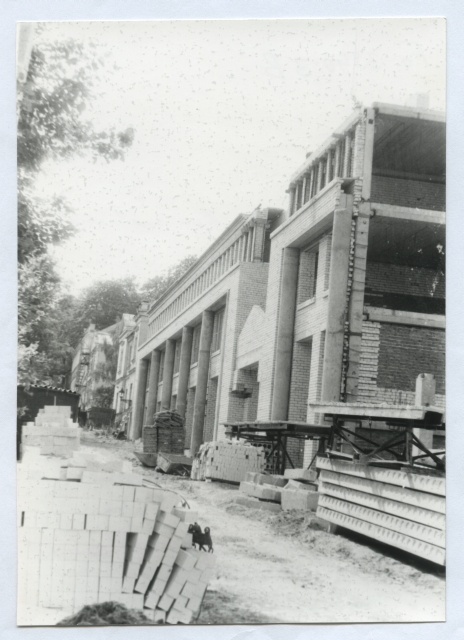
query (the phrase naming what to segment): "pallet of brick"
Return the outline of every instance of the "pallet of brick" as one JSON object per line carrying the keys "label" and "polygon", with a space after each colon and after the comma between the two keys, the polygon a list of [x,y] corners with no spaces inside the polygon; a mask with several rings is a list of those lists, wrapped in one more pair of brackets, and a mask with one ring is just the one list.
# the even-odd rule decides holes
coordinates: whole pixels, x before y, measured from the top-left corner
{"label": "pallet of brick", "polygon": [[39,410],[38,414],[34,422],[29,422],[23,426],[22,433],[22,441],[23,445],[32,446],[40,446],[40,453],[43,455],[71,456],[79,447],[80,443],[80,431],[76,424],[71,420],[71,408],[67,406],[59,406],[49,405]]}
{"label": "pallet of brick", "polygon": [[242,482],[247,472],[260,472],[264,469],[265,457],[263,450],[245,443],[226,441],[215,441],[202,444],[192,464],[191,478],[195,480],[215,480],[236,483]]}
{"label": "pallet of brick", "polygon": [[353,530],[434,562],[440,565],[445,565],[445,478],[431,475],[416,474],[411,472],[373,467],[358,463],[332,460],[318,457],[317,466],[320,470],[319,485],[320,496],[317,515],[334,524]]}
{"label": "pallet of brick", "polygon": [[[132,608],[145,609],[155,620],[173,624],[190,622],[198,615],[202,600],[213,571],[214,557],[192,550],[192,536],[188,532],[189,525],[197,519],[196,513],[178,506],[182,499],[174,493],[142,486],[143,476],[118,472],[85,471],[80,482],[24,478],[18,482],[19,522],[19,602],[32,611],[37,607],[56,608],[63,614],[76,612],[84,605],[113,600]],[[31,618],[27,623],[41,622]]]}
{"label": "pallet of brick", "polygon": [[163,411],[154,414],[153,425],[144,427],[142,436],[143,448],[143,453],[156,454],[162,451],[166,453],[183,454],[185,446],[185,432],[183,419],[176,411]]}

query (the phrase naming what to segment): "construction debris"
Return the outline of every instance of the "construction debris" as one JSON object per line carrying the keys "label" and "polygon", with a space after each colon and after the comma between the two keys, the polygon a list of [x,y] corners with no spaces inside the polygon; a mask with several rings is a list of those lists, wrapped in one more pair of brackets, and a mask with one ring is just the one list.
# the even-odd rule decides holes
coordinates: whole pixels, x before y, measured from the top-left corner
{"label": "construction debris", "polygon": [[71,407],[67,406],[46,405],[43,409],[40,409],[34,422],[27,422],[22,428],[22,444],[30,446],[40,446],[40,452],[44,455],[50,455],[67,456],[72,455],[72,452],[78,449],[80,444],[80,432],[77,424],[72,421],[71,416]]}
{"label": "construction debris", "polygon": [[305,483],[314,483],[317,479],[317,472],[312,469],[286,469],[284,472],[284,477],[290,480],[296,480]]}
{"label": "construction debris", "polygon": [[157,457],[157,469],[165,473],[169,474],[186,475],[190,476],[192,465],[192,459],[180,454],[173,454],[162,452],[160,452]]}
{"label": "construction debris", "polygon": [[250,444],[226,441],[214,441],[202,444],[193,461],[191,476],[192,480],[203,480],[208,479],[239,483],[243,480],[248,471],[260,472],[264,469],[265,457],[263,450]]}
{"label": "construction debris", "polygon": [[156,454],[161,451],[166,453],[183,454],[185,445],[185,432],[183,419],[176,411],[162,411],[154,414],[154,424],[149,426],[145,426],[143,430],[143,452],[146,454]]}
{"label": "construction debris", "polygon": [[321,471],[319,481],[320,496],[317,515],[336,525],[340,525],[427,559],[441,565],[445,565],[445,478],[418,474],[404,471],[370,467],[363,464],[333,460],[326,458],[318,458],[317,466]]}
{"label": "construction debris", "polygon": [[[81,467],[81,481],[39,478],[23,470],[19,480],[19,595],[22,615],[27,619],[19,624],[34,623],[34,610],[40,607],[59,608],[66,614],[75,612],[85,605],[114,601],[131,608],[141,610],[155,622],[188,624],[198,615],[205,592],[214,570],[214,556],[193,549],[188,527],[198,517],[195,513],[178,505],[181,500],[175,493],[142,486],[143,476],[115,471],[91,471]],[[72,462],[65,470],[73,480],[78,480]]]}

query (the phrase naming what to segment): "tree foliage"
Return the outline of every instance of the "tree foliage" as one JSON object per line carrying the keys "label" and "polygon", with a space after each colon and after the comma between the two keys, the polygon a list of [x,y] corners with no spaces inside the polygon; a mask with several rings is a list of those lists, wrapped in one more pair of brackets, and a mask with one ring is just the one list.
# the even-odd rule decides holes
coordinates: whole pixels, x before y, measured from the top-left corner
{"label": "tree foliage", "polygon": [[70,210],[63,196],[56,196],[48,200],[38,198],[34,191],[34,182],[45,161],[70,158],[75,155],[86,155],[95,162],[100,157],[108,161],[123,158],[125,150],[133,143],[133,129],[118,132],[113,129],[96,130],[91,121],[85,119],[85,110],[91,100],[103,62],[94,46],[71,40],[48,42],[43,40],[33,48],[26,82],[18,96],[18,129],[17,150],[18,172],[18,250],[19,272],[18,277],[19,323],[18,378],[20,382],[36,382],[62,384],[65,371],[69,369],[72,346],[65,326],[74,316],[74,299],[61,293],[60,280],[48,251],[50,246],[65,240],[75,231],[68,219]]}
{"label": "tree foliage", "polygon": [[143,299],[152,302],[156,300],[197,261],[196,256],[190,255],[185,258],[172,268],[164,275],[158,275],[146,281],[142,287],[142,293]]}
{"label": "tree foliage", "polygon": [[86,328],[90,323],[94,323],[97,330],[104,329],[118,322],[123,313],[135,314],[142,299],[141,294],[137,289],[133,278],[124,278],[126,279],[98,281],[86,289],[75,303],[72,320],[72,325],[69,330],[70,342],[75,348],[81,339]]}

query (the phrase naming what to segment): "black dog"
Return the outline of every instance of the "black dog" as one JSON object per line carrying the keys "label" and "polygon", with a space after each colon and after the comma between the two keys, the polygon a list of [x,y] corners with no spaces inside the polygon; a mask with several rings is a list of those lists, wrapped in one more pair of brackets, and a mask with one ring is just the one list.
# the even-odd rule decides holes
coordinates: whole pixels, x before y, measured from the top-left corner
{"label": "black dog", "polygon": [[[206,551],[213,553],[214,552],[212,540],[209,527],[206,527],[204,533],[201,531],[201,527],[196,522],[192,525],[189,525],[188,533],[192,533],[192,544],[194,548],[198,545],[199,550]],[[207,548],[206,550],[205,545]]]}

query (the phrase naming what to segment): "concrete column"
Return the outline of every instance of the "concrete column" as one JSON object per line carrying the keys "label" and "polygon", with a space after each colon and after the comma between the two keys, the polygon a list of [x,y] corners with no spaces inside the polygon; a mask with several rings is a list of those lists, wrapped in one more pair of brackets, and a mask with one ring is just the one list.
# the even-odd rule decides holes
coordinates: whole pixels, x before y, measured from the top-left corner
{"label": "concrete column", "polygon": [[340,398],[345,320],[347,308],[347,290],[350,249],[351,227],[352,218],[351,209],[334,210],[329,280],[329,291],[326,334],[322,380],[321,401],[338,402]]}
{"label": "concrete column", "polygon": [[293,345],[294,326],[296,305],[299,262],[299,250],[295,248],[284,248],[282,262],[282,272],[280,293],[279,312],[277,323],[277,336],[275,370],[273,386],[271,413],[271,420],[287,420],[288,413]]}
{"label": "concrete column", "polygon": [[316,193],[317,193],[321,190],[323,186],[322,181],[322,159],[320,159],[317,165],[317,180]]}
{"label": "concrete column", "polygon": [[187,326],[183,328],[181,346],[179,372],[176,408],[177,411],[184,419],[186,410],[189,377],[193,334],[193,327]]}
{"label": "concrete column", "polygon": [[174,367],[175,347],[176,341],[169,338],[166,342],[166,346],[164,364],[163,381],[161,397],[161,410],[169,410],[171,406],[172,385],[173,371]]}
{"label": "concrete column", "polygon": [[350,177],[348,174],[348,170],[350,162],[350,158],[352,150],[351,149],[351,136],[349,133],[345,138],[345,145],[343,163],[342,173],[342,177]]}
{"label": "concrete column", "polygon": [[326,175],[326,184],[329,184],[333,178],[333,172],[331,167],[332,163],[333,155],[333,150],[329,149],[327,156]]}
{"label": "concrete column", "polygon": [[305,173],[303,177],[302,190],[301,204],[302,206],[304,205],[306,201],[305,197],[306,189],[307,189],[308,175],[306,174]]}
{"label": "concrete column", "polygon": [[252,260],[255,262],[261,262],[263,258],[265,241],[266,221],[263,219],[257,219],[255,223],[255,230],[254,239]]}
{"label": "concrete column", "polygon": [[253,227],[249,230],[248,235],[247,252],[247,256],[246,261],[249,262],[252,260],[253,243],[254,233],[254,227]]}
{"label": "concrete column", "polygon": [[340,177],[341,171],[341,157],[340,150],[341,152],[341,147],[340,143],[337,143],[335,150],[335,157],[334,174],[334,178]]}
{"label": "concrete column", "polygon": [[141,437],[142,433],[145,395],[147,380],[148,364],[148,360],[142,359],[139,361],[137,381],[135,402],[132,426],[131,439],[135,440]]}
{"label": "concrete column", "polygon": [[157,397],[159,378],[161,351],[157,350],[153,350],[151,357],[150,373],[148,385],[147,412],[147,424],[151,424],[153,416],[156,411]]}
{"label": "concrete column", "polygon": [[309,201],[312,197],[313,188],[315,175],[314,167],[312,167],[311,170],[310,175],[310,179],[308,195],[308,196]]}
{"label": "concrete column", "polygon": [[289,216],[290,216],[294,213],[295,199],[295,187],[292,187],[289,191],[290,198],[289,205]]}
{"label": "concrete column", "polygon": [[373,151],[374,151],[375,123],[375,109],[366,109],[366,129],[364,145],[363,171],[362,196],[363,200],[370,200],[372,177]]}
{"label": "concrete column", "polygon": [[198,361],[197,380],[193,413],[193,419],[190,450],[193,457],[196,454],[203,440],[203,432],[208,382],[211,344],[213,331],[214,315],[213,311],[204,311],[202,317]]}

